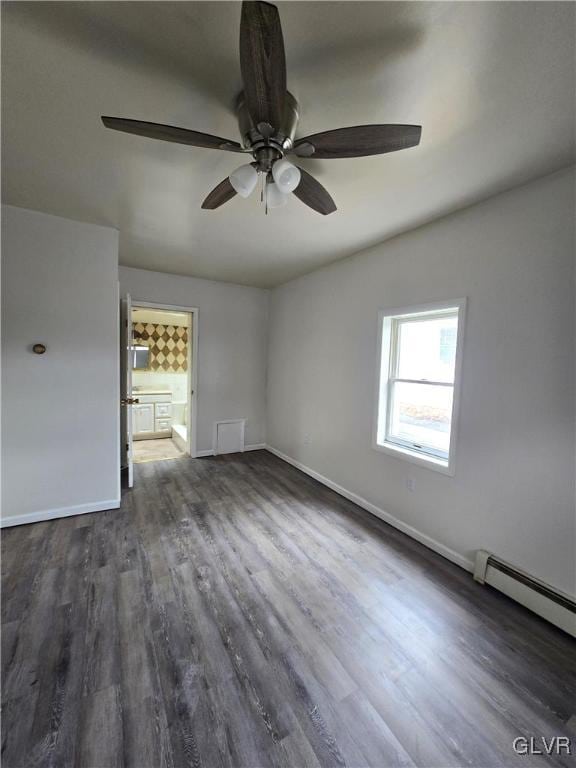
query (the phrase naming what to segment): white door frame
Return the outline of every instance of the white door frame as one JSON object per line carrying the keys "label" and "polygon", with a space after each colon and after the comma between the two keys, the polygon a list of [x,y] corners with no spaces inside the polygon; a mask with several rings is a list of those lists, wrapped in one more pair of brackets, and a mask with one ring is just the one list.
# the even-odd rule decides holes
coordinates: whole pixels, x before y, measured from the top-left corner
{"label": "white door frame", "polygon": [[187,441],[189,454],[192,458],[196,458],[197,448],[197,405],[198,383],[198,349],[199,331],[198,324],[199,308],[145,301],[132,297],[132,308],[147,308],[168,311],[186,312],[192,314],[192,337],[188,347],[188,359],[189,383],[187,397],[188,410]]}
{"label": "white door frame", "polygon": [[127,478],[128,488],[133,488],[133,451],[132,428],[132,406],[131,402],[132,388],[132,335],[130,323],[131,315],[131,295],[127,293],[120,298],[119,349],[119,362],[120,376],[119,397],[120,419],[120,455],[118,464],[120,483],[123,469],[127,471]]}

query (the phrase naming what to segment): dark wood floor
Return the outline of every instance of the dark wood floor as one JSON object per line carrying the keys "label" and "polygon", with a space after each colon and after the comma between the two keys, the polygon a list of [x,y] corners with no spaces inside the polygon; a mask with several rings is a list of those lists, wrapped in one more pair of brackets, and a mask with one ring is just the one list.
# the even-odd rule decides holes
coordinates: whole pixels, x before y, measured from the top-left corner
{"label": "dark wood floor", "polygon": [[122,509],[8,529],[3,532],[2,671],[3,679],[2,766],[161,767],[358,766],[523,766],[568,765],[570,759],[516,756],[511,745],[515,737],[573,735],[568,720],[575,714],[576,643],[493,590],[475,585],[471,576],[264,451],[210,459],[185,459],[138,465],[134,491],[125,493]]}

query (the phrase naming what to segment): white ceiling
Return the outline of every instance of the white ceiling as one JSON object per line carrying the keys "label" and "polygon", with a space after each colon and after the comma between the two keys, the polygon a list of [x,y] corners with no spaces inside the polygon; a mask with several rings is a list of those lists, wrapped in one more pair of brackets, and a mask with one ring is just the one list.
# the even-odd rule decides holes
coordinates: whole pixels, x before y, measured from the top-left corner
{"label": "white ceiling", "polygon": [[105,130],[98,119],[102,113],[167,123],[238,139],[232,104],[241,87],[238,58],[239,3],[137,2],[3,3],[2,36],[3,200],[8,203],[120,229],[120,262],[126,265],[260,286],[272,286],[519,183],[574,162],[574,3],[279,2],[286,46],[289,88],[301,102],[300,136],[331,128],[374,122],[422,123],[422,142],[418,148],[373,158],[301,161],[331,191],[339,211],[324,218],[291,197],[288,206],[265,215],[256,195],[247,200],[236,198],[216,212],[199,209],[207,192],[243,161],[239,155],[174,145]]}

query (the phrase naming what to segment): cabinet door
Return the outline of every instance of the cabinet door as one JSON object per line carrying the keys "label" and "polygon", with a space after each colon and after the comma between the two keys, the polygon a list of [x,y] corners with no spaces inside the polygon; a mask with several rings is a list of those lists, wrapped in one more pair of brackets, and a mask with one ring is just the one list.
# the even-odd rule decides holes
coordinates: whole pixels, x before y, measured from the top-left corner
{"label": "cabinet door", "polygon": [[138,434],[154,432],[154,404],[141,404],[133,406],[134,425],[134,434]]}
{"label": "cabinet door", "polygon": [[170,403],[156,403],[155,408],[155,412],[156,418],[170,418],[172,411],[172,407]]}

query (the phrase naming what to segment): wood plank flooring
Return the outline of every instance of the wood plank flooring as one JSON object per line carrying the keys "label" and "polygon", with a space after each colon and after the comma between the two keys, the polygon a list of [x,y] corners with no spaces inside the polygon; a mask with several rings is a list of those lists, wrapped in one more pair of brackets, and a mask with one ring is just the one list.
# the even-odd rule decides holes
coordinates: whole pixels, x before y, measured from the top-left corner
{"label": "wood plank flooring", "polygon": [[121,509],[4,530],[2,538],[2,767],[30,766],[130,767],[295,768],[326,766],[529,767],[569,765],[572,756],[516,756],[511,745],[517,736],[571,736],[576,748],[576,734],[567,723],[576,711],[576,645],[570,638],[496,592],[473,583],[470,575],[264,451],[206,459],[186,459],[137,465],[135,490],[125,493]]}

